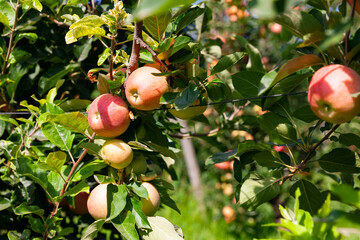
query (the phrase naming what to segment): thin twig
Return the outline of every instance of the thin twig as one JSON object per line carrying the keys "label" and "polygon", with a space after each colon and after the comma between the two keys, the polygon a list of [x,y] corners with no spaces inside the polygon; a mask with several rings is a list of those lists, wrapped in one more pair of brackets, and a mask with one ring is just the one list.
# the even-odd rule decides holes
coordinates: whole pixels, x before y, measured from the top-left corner
{"label": "thin twig", "polygon": [[13,43],[15,35],[16,26],[18,21],[18,15],[20,4],[20,0],[18,0],[16,4],[15,9],[14,23],[12,28],[10,31],[10,37],[9,41],[7,54],[4,63],[2,72],[3,76],[5,74],[8,67],[8,63],[10,56],[11,53],[13,49]]}
{"label": "thin twig", "polygon": [[167,70],[165,71],[169,71],[169,70],[166,64],[163,63],[158,57],[154,50],[152,50],[148,44],[143,41],[145,40],[141,39],[138,39],[139,43],[140,43],[140,47],[141,49],[145,49],[150,53],[151,53],[154,58]]}
{"label": "thin twig", "polygon": [[330,136],[340,125],[341,124],[337,124],[315,145],[312,147],[304,159],[300,164],[298,167],[298,170],[301,170],[305,168],[306,164],[309,160],[314,151],[326,140],[330,137]]}

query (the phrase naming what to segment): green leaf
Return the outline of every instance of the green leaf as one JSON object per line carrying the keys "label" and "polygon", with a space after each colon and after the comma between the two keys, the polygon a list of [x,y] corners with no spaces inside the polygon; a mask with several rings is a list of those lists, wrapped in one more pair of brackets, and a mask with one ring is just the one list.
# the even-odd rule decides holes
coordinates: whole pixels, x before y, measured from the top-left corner
{"label": "green leaf", "polygon": [[175,33],[177,34],[178,33],[192,22],[201,15],[205,12],[205,8],[204,8],[195,7],[190,9],[185,13],[183,14],[178,23],[176,27]]}
{"label": "green leaf", "polygon": [[261,95],[262,94],[271,87],[273,82],[274,82],[276,75],[277,77],[277,72],[275,71],[271,71],[267,73],[262,77],[262,78],[259,84],[258,93],[257,95]]}
{"label": "green leaf", "polygon": [[220,152],[216,153],[208,158],[205,163],[206,166],[212,165],[218,163],[228,161],[232,159],[237,156],[238,150],[239,149],[235,149],[230,151],[224,152]]}
{"label": "green leaf", "polygon": [[20,33],[15,37],[14,44],[15,44],[19,41],[24,38],[28,39],[30,44],[34,44],[37,40],[38,39],[38,35],[35,33]]}
{"label": "green leaf", "polygon": [[97,220],[87,227],[87,228],[83,234],[81,238],[81,240],[92,240],[96,237],[98,232],[100,231],[102,227],[105,222],[106,221],[102,219],[98,219],[100,220]]}
{"label": "green leaf", "polygon": [[61,151],[57,151],[55,152],[50,152],[47,157],[45,162],[38,162],[38,166],[43,169],[46,170],[54,171],[58,173],[61,173],[61,169],[62,167],[65,163],[67,159],[67,154]]}
{"label": "green leaf", "polygon": [[108,184],[107,187],[107,208],[108,206],[107,213],[107,219],[112,219],[116,218],[125,207],[126,203],[127,192],[126,187],[125,185],[118,185]]}
{"label": "green leaf", "polygon": [[58,81],[71,71],[75,69],[76,68],[80,67],[80,63],[75,63],[64,66],[65,65],[56,65],[52,67],[43,74],[40,78],[38,85],[38,95],[42,95],[48,91],[49,89],[53,88]]}
{"label": "green leaf", "polygon": [[[297,87],[304,81],[308,79],[312,74],[312,73],[308,72],[310,73],[299,74],[292,76],[283,79],[279,82],[269,91],[268,95],[278,95],[290,93],[292,91]],[[263,109],[269,109],[271,106],[282,98],[283,98],[281,95],[280,97],[276,97],[266,98],[264,103],[263,105]]]}
{"label": "green leaf", "polygon": [[70,99],[60,104],[59,107],[66,112],[69,111],[85,110],[91,103],[91,101],[86,99]]}
{"label": "green leaf", "polygon": [[279,157],[280,159],[279,153],[278,153],[275,151],[263,151],[259,153],[258,153],[253,156],[254,160],[261,166],[267,167],[270,168],[275,168],[280,166],[280,162]]}
{"label": "green leaf", "polygon": [[1,22],[4,26],[9,27],[9,21],[6,15],[4,15],[1,11],[0,14],[0,24]]}
{"label": "green leaf", "polygon": [[133,214],[132,216],[132,213],[128,211],[124,211],[116,218],[111,221],[112,224],[118,231],[126,240],[138,240],[139,238],[138,232],[136,231],[135,224],[135,218]]}
{"label": "green leaf", "polygon": [[[15,94],[19,83],[23,76],[28,73],[29,69],[28,67],[27,69],[27,64],[25,65],[19,63],[14,66],[15,67],[10,68],[9,73],[9,80],[11,80],[11,82],[6,85],[6,90],[8,95],[13,99],[15,98]],[[1,3],[0,5],[0,10],[1,8]]]}
{"label": "green leaf", "polygon": [[354,145],[358,148],[360,148],[360,136],[357,135],[352,133],[341,133],[339,137],[339,142],[347,146],[351,146]]}
{"label": "green leaf", "polygon": [[75,182],[80,181],[86,179],[94,174],[95,171],[98,171],[108,166],[103,160],[94,160],[81,167],[74,175],[73,179],[71,179]]}
{"label": "green leaf", "polygon": [[106,33],[104,29],[100,27],[99,27],[80,26],[69,30],[65,36],[65,38],[66,44],[70,44],[76,42],[77,40],[78,39],[85,36],[89,36],[90,37],[94,35],[97,36],[105,36]]}
{"label": "green leaf", "polygon": [[299,198],[300,204],[300,208],[305,210],[306,211],[310,212],[311,215],[315,215],[319,209],[320,209],[323,204],[325,200],[323,196],[313,183],[303,179],[301,179],[294,183],[291,187],[289,191],[292,196],[294,196],[296,189],[299,188],[301,193],[301,195]]}
{"label": "green leaf", "polygon": [[358,173],[360,172],[360,168],[356,167],[356,160],[354,152],[346,148],[337,148],[332,150],[332,151],[328,153],[323,155],[318,161],[321,167],[325,170],[329,172],[339,172],[354,173]]}
{"label": "green leaf", "polygon": [[68,0],[66,4],[66,6],[71,6],[81,4],[87,4],[88,2],[88,0]]}
{"label": "green leaf", "polygon": [[138,228],[143,229],[151,229],[150,224],[147,219],[147,216],[143,213],[142,209],[142,205],[141,201],[133,197],[130,198],[132,207],[131,212],[134,216],[135,218],[135,222]]}
{"label": "green leaf", "polygon": [[173,151],[168,149],[167,147],[161,146],[157,144],[150,142],[146,142],[146,146],[147,145],[152,149],[157,151],[162,155],[166,157],[169,157],[176,161],[178,160],[177,156],[176,155]]}
{"label": "green leaf", "polygon": [[160,42],[162,39],[164,35],[164,33],[167,27],[171,20],[171,13],[172,12],[168,11],[160,15],[156,15],[150,16],[144,19],[143,22],[144,26],[150,34],[156,41]]}
{"label": "green leaf", "polygon": [[241,187],[240,197],[239,202],[241,206],[247,209],[249,208],[254,209],[263,203],[268,201],[272,199],[277,196],[280,192],[280,181],[274,178],[260,179],[256,179],[250,178],[245,181]]}
{"label": "green leaf", "polygon": [[[17,173],[22,175],[26,177],[28,177],[41,186],[49,196],[54,197],[59,195],[59,193],[57,189],[50,181],[49,175],[48,172],[40,168],[32,162],[32,160],[28,158],[20,157],[22,158],[17,158],[15,164]],[[62,182],[58,182],[59,185],[63,184],[63,180]]]}
{"label": "green leaf", "polygon": [[275,7],[275,3],[274,1],[262,0],[259,0],[255,1],[250,1],[248,6],[253,14],[260,18],[270,19],[271,18],[275,17],[277,13],[277,11]]}
{"label": "green leaf", "polygon": [[52,143],[58,147],[63,151],[67,151],[66,152],[70,151],[75,135],[71,134],[71,131],[66,129],[63,127],[59,125],[52,122],[47,122],[41,125],[41,130],[45,137]]}
{"label": "green leaf", "polygon": [[136,10],[134,14],[135,19],[136,19],[140,20],[150,16],[157,15],[164,13],[171,10],[176,7],[180,6],[184,6],[192,4],[195,0],[182,0],[178,1],[168,0],[159,0],[155,1],[151,0],[144,0],[142,1],[141,1],[140,5]]}
{"label": "green leaf", "polygon": [[146,232],[148,233],[142,232],[141,231],[141,236],[143,240],[163,240],[167,239],[176,240],[183,240],[184,238],[178,234],[174,225],[166,219],[162,217],[158,216],[154,216],[156,217],[148,217],[148,220],[151,226],[152,231]]}
{"label": "green leaf", "polygon": [[46,122],[53,122],[60,125],[69,130],[73,132],[80,133],[88,137],[86,133],[89,128],[89,125],[87,117],[82,113],[78,112],[71,112],[73,113],[55,114],[50,114],[46,116]]}
{"label": "green leaf", "polygon": [[[2,17],[0,17],[3,20],[0,22],[4,21],[4,25],[10,27],[8,26],[12,27],[14,23],[15,15],[15,11],[9,3],[10,2],[2,0],[1,2],[0,0],[0,12],[2,15]],[[5,18],[6,16],[6,20]]]}
{"label": "green leaf", "polygon": [[200,94],[200,91],[198,87],[194,84],[189,84],[189,86],[179,93],[174,102],[175,108],[176,110],[180,110],[184,109],[188,107],[196,101]]}
{"label": "green leaf", "polygon": [[322,24],[312,15],[303,11],[291,10],[275,18],[275,22],[279,23],[290,31],[294,35],[304,40],[303,46],[322,40],[324,36],[324,29]]}
{"label": "green leaf", "polygon": [[111,49],[109,48],[105,48],[104,50],[98,57],[97,65],[99,66],[103,65],[105,61],[106,61],[111,54]]}
{"label": "green leaf", "polygon": [[85,182],[81,181],[81,182],[77,184],[73,187],[66,191],[65,196],[69,196],[74,197],[80,193],[80,192],[84,192],[88,193],[90,192],[90,188],[88,184]]}
{"label": "green leaf", "polygon": [[246,51],[249,55],[249,62],[247,66],[247,69],[252,70],[250,71],[264,72],[264,66],[261,59],[261,55],[259,50],[253,45],[248,42],[245,38],[239,35],[236,35],[236,39],[245,47]]}
{"label": "green leaf", "polygon": [[44,209],[40,209],[39,207],[34,205],[32,206],[28,206],[25,202],[23,203],[14,209],[14,213],[17,215],[35,214],[41,217],[43,217],[44,213]]}
{"label": "green leaf", "polygon": [[350,204],[357,207],[359,210],[360,208],[360,191],[355,189],[351,186],[346,184],[333,184],[331,187],[331,192],[337,196],[341,199],[341,202],[345,203]]}
{"label": "green leaf", "polygon": [[11,207],[11,202],[10,200],[6,198],[0,197],[0,211],[7,209],[7,208]]}
{"label": "green leaf", "polygon": [[89,142],[83,142],[81,143],[80,143],[79,147],[84,148],[86,149],[88,154],[94,155],[96,156],[100,156],[100,153],[102,146],[95,143]]}
{"label": "green leaf", "polygon": [[247,53],[241,52],[235,52],[235,53],[224,56],[221,57],[218,62],[211,70],[210,76],[218,73],[229,68],[234,65],[242,59],[246,54]]}
{"label": "green leaf", "polygon": [[90,16],[86,16],[72,24],[70,27],[70,29],[74,29],[80,27],[84,27],[84,26],[93,28],[97,28],[105,24],[107,24],[106,23],[102,17],[95,15],[88,15]]}
{"label": "green leaf", "polygon": [[40,12],[42,11],[43,7],[39,0],[22,0],[23,7],[32,8],[38,10]]}
{"label": "green leaf", "polygon": [[129,186],[133,192],[137,195],[142,198],[148,199],[148,193],[145,187],[139,182],[131,182],[133,183],[128,184],[128,188]]}
{"label": "green leaf", "polygon": [[180,211],[177,206],[175,201],[172,199],[171,198],[167,191],[167,188],[163,187],[160,187],[158,184],[156,187],[157,191],[158,190],[160,196],[161,202],[161,204],[165,205],[171,208],[176,211],[180,214],[181,214]]}
{"label": "green leaf", "polygon": [[[249,98],[256,97],[258,93],[258,87],[262,78],[264,74],[259,72],[253,71],[241,71],[231,76],[234,87],[244,98]],[[251,100],[250,98],[250,101],[258,105],[261,105],[261,100],[259,99],[255,99]]]}
{"label": "green leaf", "polygon": [[191,38],[190,38],[186,36],[182,36],[175,38],[174,44],[171,48],[171,55],[173,55],[177,52],[185,47],[191,42]]}
{"label": "green leaf", "polygon": [[320,44],[319,48],[322,50],[325,50],[332,46],[334,46],[341,42],[343,38],[345,33],[349,30],[352,25],[353,24],[351,20],[346,20],[339,23],[338,24],[335,28],[336,29],[327,29],[325,32],[324,41]]}
{"label": "green leaf", "polygon": [[0,115],[0,121],[8,122],[16,126],[19,126],[18,122],[14,119],[9,117],[9,116],[4,115]]}
{"label": "green leaf", "polygon": [[318,118],[313,112],[310,107],[310,105],[306,104],[308,105],[306,105],[295,110],[294,114],[293,112],[293,117],[294,117],[303,121],[307,123],[310,123],[316,120],[318,120]]}

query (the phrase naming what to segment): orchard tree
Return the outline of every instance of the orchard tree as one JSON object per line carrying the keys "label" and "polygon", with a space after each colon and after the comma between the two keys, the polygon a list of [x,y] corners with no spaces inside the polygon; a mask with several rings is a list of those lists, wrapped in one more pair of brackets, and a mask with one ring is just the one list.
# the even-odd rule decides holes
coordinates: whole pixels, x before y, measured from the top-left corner
{"label": "orchard tree", "polygon": [[[0,0],[0,19],[2,34],[0,39],[1,137],[0,236],[6,235],[10,239],[92,239],[104,234],[123,239],[183,239],[185,234],[168,219],[155,215],[159,208],[168,207],[181,213],[171,195],[178,176],[175,165],[181,159],[177,153],[182,148],[179,139],[193,138],[198,155],[205,156],[205,162],[198,158],[204,174],[214,168],[229,173],[235,189],[223,193],[234,198],[233,203],[221,209],[227,223],[241,225],[237,217],[270,201],[279,221],[261,227],[279,227],[279,236],[285,239],[309,238],[316,239],[343,239],[359,229],[360,193],[359,157],[360,137],[358,128],[360,109],[360,47],[358,1],[323,0],[275,1],[266,0],[236,1],[206,1],[182,0],[100,1]],[[342,204],[332,209],[333,202]],[[182,131],[184,124],[188,126],[187,132]],[[259,233],[253,237],[267,238]],[[289,202],[295,202],[294,208],[289,207]]]}

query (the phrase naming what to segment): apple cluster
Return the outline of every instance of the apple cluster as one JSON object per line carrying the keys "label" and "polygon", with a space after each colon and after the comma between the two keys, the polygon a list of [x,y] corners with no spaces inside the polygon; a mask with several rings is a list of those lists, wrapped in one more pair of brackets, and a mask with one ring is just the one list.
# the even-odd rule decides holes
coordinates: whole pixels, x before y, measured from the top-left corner
{"label": "apple cluster", "polygon": [[[100,156],[107,164],[121,172],[128,169],[136,174],[142,174],[146,172],[147,168],[147,163],[145,157],[141,155],[135,157],[132,148],[125,142],[117,137],[124,133],[129,127],[131,122],[129,109],[127,104],[121,97],[109,93],[105,93],[96,98],[90,105],[88,113],[88,121],[91,128],[95,133],[101,137],[108,138],[103,145],[100,152]],[[153,75],[153,73],[161,73],[157,68],[144,66],[134,71],[129,77],[126,82],[125,91],[127,101],[133,108],[144,111],[148,111],[156,109],[160,107],[160,97],[169,89],[166,77]],[[91,192],[87,201],[87,207],[90,214],[96,219],[106,219],[107,213],[107,199],[108,183],[96,186]],[[160,206],[160,195],[156,188],[148,182],[143,182],[141,185],[147,189],[148,195],[147,199],[141,199],[143,213],[149,216],[154,214]]]}
{"label": "apple cluster", "polygon": [[346,66],[338,64],[332,64],[323,67],[316,71],[311,80],[308,91],[308,101],[313,112],[321,119],[330,123],[339,124],[347,122],[351,120],[359,114],[360,114],[360,76],[354,70]]}

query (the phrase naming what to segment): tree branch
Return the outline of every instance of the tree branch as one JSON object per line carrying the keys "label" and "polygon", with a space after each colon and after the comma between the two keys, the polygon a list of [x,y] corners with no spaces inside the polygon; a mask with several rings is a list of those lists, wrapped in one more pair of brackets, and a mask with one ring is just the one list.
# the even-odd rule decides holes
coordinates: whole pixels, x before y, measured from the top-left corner
{"label": "tree branch", "polygon": [[132,52],[129,61],[129,63],[127,68],[128,76],[134,71],[137,67],[138,62],[140,53],[140,44],[139,39],[142,40],[142,34],[143,22],[141,21],[137,21],[139,22],[135,22],[134,36],[133,41],[132,48]]}

